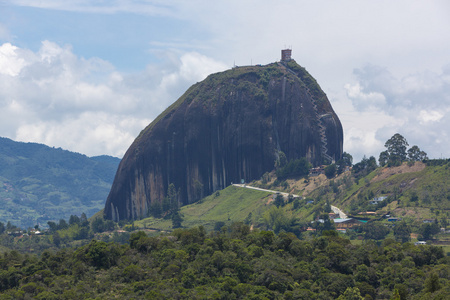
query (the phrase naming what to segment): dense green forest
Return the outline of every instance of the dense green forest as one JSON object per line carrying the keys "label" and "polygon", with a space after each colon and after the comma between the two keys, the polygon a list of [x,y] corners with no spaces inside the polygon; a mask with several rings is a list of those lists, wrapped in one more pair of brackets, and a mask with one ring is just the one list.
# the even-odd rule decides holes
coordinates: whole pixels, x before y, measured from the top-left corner
{"label": "dense green forest", "polygon": [[76,248],[46,250],[39,256],[23,254],[17,251],[6,251],[0,257],[0,299],[204,299],[447,299],[450,295],[450,257],[444,255],[442,248],[428,245],[418,246],[408,243],[402,243],[390,238],[378,243],[368,240],[356,245],[333,230],[323,232],[319,235],[301,235],[300,239],[291,233],[282,232],[277,235],[270,231],[250,230],[249,226],[242,223],[234,223],[228,227],[223,227],[218,231],[206,232],[203,227],[175,230],[170,234],[150,237],[141,231],[132,233],[128,244],[95,240]]}

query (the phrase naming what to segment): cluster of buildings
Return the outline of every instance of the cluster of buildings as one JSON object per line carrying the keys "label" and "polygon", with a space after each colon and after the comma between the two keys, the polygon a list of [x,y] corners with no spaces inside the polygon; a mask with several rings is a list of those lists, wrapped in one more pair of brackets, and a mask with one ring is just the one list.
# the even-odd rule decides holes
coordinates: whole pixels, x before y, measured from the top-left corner
{"label": "cluster of buildings", "polygon": [[[328,219],[333,220],[336,230],[345,233],[347,229],[350,229],[356,226],[362,225],[367,222],[373,217],[377,215],[375,211],[367,211],[363,212],[359,212],[357,218],[345,217],[341,218],[338,213],[332,212],[328,214]],[[378,197],[374,197],[371,201],[370,199],[370,204],[376,205],[386,200],[388,196],[380,196]],[[401,218],[392,217],[388,215],[383,216],[388,220],[386,221],[393,222],[400,221]],[[326,221],[322,219],[318,219],[312,222],[318,222],[323,223]],[[321,167],[312,169],[320,173]],[[312,228],[308,228],[308,231],[316,231]]]}
{"label": "cluster of buildings", "polygon": [[9,231],[5,232],[9,235],[17,237],[24,236],[41,235],[44,233],[42,232],[37,229],[33,228],[34,229],[29,229],[28,232],[20,229],[21,228],[19,228]]}

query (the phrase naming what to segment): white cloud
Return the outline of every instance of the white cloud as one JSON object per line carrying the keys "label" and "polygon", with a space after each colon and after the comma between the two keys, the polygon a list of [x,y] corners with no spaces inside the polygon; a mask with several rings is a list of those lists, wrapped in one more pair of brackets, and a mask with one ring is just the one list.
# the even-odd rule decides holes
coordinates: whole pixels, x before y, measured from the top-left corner
{"label": "white cloud", "polygon": [[127,74],[117,71],[108,63],[97,58],[89,59],[80,58],[73,54],[71,47],[67,46],[62,47],[55,43],[44,41],[38,51],[34,53],[9,44],[0,45],[0,64],[2,69],[0,84],[0,124],[3,135],[17,140],[37,142],[68,149],[90,155],[109,154],[121,157],[139,132],[165,108],[173,102],[193,83],[201,80],[211,73],[225,69],[224,65],[212,59],[194,52],[183,53],[178,56],[170,53],[162,67],[150,66],[141,73]]}
{"label": "white cloud", "polygon": [[432,111],[420,110],[418,118],[419,120],[422,125],[429,122],[436,122],[442,119],[444,116],[445,115],[440,112],[436,111]]}
{"label": "white cloud", "polygon": [[347,91],[348,97],[353,100],[353,104],[357,109],[362,110],[367,110],[368,108],[373,109],[380,107],[382,107],[386,104],[386,100],[385,96],[381,93],[377,92],[364,92],[359,82],[353,85],[347,84],[344,86]]}
{"label": "white cloud", "polygon": [[378,140],[376,138],[376,132],[373,128],[369,129],[364,129],[355,127],[351,127],[350,129],[346,131],[344,143],[348,152],[354,156],[354,163],[358,162],[365,155],[369,155],[367,156],[375,155],[373,150],[382,148],[383,144]]}
{"label": "white cloud", "polygon": [[[436,73],[428,71],[408,75],[399,79],[395,77],[386,69],[374,66],[367,66],[354,72],[357,82],[352,84],[346,84],[347,97],[351,102],[352,115],[354,119],[353,124],[347,128],[345,134],[347,143],[346,148],[356,152],[359,158],[364,154],[377,156],[383,149],[384,142],[397,132],[403,135],[411,145],[417,145],[428,153],[430,157],[440,157],[443,149],[450,149],[450,142],[447,138],[450,125],[450,80],[448,80],[448,71],[444,67],[442,73]],[[365,128],[369,115],[378,118],[378,123],[375,122]]]}
{"label": "white cloud", "polygon": [[21,70],[26,64],[25,59],[21,57],[18,52],[18,48],[14,46],[9,43],[6,43],[0,46],[0,74],[12,76],[17,76]]}
{"label": "white cloud", "polygon": [[95,112],[87,111],[65,119],[61,122],[53,120],[38,120],[34,122],[23,124],[16,129],[16,139],[24,141],[33,141],[60,147],[74,151],[91,155],[109,154],[114,156],[121,157],[137,135],[132,133],[138,132],[144,128],[149,123],[150,119],[140,119],[130,116],[116,115],[105,112]]}

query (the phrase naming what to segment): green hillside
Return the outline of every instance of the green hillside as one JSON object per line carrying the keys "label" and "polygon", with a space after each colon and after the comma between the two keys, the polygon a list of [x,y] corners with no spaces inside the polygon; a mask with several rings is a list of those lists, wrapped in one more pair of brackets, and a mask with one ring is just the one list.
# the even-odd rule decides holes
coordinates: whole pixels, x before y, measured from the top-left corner
{"label": "green hillside", "polygon": [[[234,222],[242,222],[251,212],[254,220],[260,219],[262,215],[270,206],[269,202],[272,198],[272,193],[230,186],[207,197],[196,203],[182,207],[180,211],[184,217],[183,226],[188,228],[202,225],[208,230],[212,230],[217,222],[231,223]],[[172,220],[156,219],[151,217],[135,222],[136,226],[165,230],[172,230]]]}
{"label": "green hillside", "polygon": [[0,222],[5,223],[9,221],[13,224],[22,228],[33,227],[38,223],[45,226],[49,220],[68,219],[72,213],[79,215],[83,212],[90,216],[102,209],[110,188],[120,159],[106,156],[94,157],[90,158],[84,155],[35,143],[21,143],[4,138],[0,138],[0,200],[2,204],[2,210],[0,210]]}
{"label": "green hillside", "polygon": [[[420,221],[427,219],[441,219],[450,217],[450,161],[443,160],[438,162],[430,160],[426,163],[420,162],[412,163],[404,163],[400,166],[392,167],[380,167],[360,178],[356,178],[348,173],[327,181],[322,187],[313,191],[310,196],[316,199],[325,200],[344,209],[347,213],[354,214],[366,211],[376,211],[378,215],[387,214],[397,217],[409,218]],[[374,205],[369,202],[378,197],[386,197],[386,200]]]}
{"label": "green hillside", "polygon": [[[217,225],[229,225],[235,222],[244,222],[256,228],[269,229],[274,229],[277,233],[284,225],[286,228],[299,223],[304,225],[312,221],[316,212],[320,212],[324,210],[325,202],[319,201],[312,203],[307,202],[311,199],[306,198],[293,200],[284,199],[284,205],[277,207],[274,203],[274,193],[246,188],[233,186],[229,186],[195,203],[180,208],[180,212],[183,217],[182,227],[186,228],[190,228],[198,226],[204,226],[206,230],[210,231],[215,229]],[[172,231],[173,229],[171,218],[159,218],[149,217],[133,223],[135,227],[151,229],[159,231]],[[279,221],[288,223],[282,224],[274,224]]]}
{"label": "green hillside", "polygon": [[[255,181],[248,184],[303,196],[298,199],[286,201],[278,207],[274,204],[272,193],[231,186],[190,205],[181,207],[180,211],[183,216],[182,227],[189,228],[202,225],[208,230],[212,230],[219,225],[228,225],[234,222],[245,222],[257,228],[298,232],[309,226],[316,217],[330,212],[330,205],[337,206],[350,216],[382,221],[392,230],[391,224],[383,217],[388,214],[407,222],[413,233],[420,233],[424,220],[437,220],[439,227],[447,227],[450,211],[450,162],[431,160],[427,162],[406,163],[395,167],[380,167],[364,176],[357,176],[349,170],[330,179],[323,175],[306,178],[289,179],[284,182],[277,182],[275,174],[266,175],[265,182]],[[168,231],[173,230],[171,218],[161,219],[151,217],[133,223],[140,228]],[[375,198],[383,196],[387,199],[375,205],[370,203]],[[440,240],[446,240],[446,236],[441,236]],[[367,215],[368,211],[373,213]]]}

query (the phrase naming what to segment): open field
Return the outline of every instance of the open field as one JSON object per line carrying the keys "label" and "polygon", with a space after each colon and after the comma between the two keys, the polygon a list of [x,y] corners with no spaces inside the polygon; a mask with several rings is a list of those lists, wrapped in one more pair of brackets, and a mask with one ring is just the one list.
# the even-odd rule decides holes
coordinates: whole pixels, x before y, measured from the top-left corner
{"label": "open field", "polygon": [[[184,217],[183,226],[188,228],[202,225],[208,230],[212,230],[216,222],[236,222],[243,221],[251,212],[254,219],[260,217],[265,210],[269,208],[268,202],[271,198],[272,194],[267,192],[237,187],[231,186],[207,197],[198,202],[183,207],[179,210]],[[172,225],[171,220],[149,218],[134,222],[135,226],[143,228],[152,228],[162,230],[172,230]]]}

